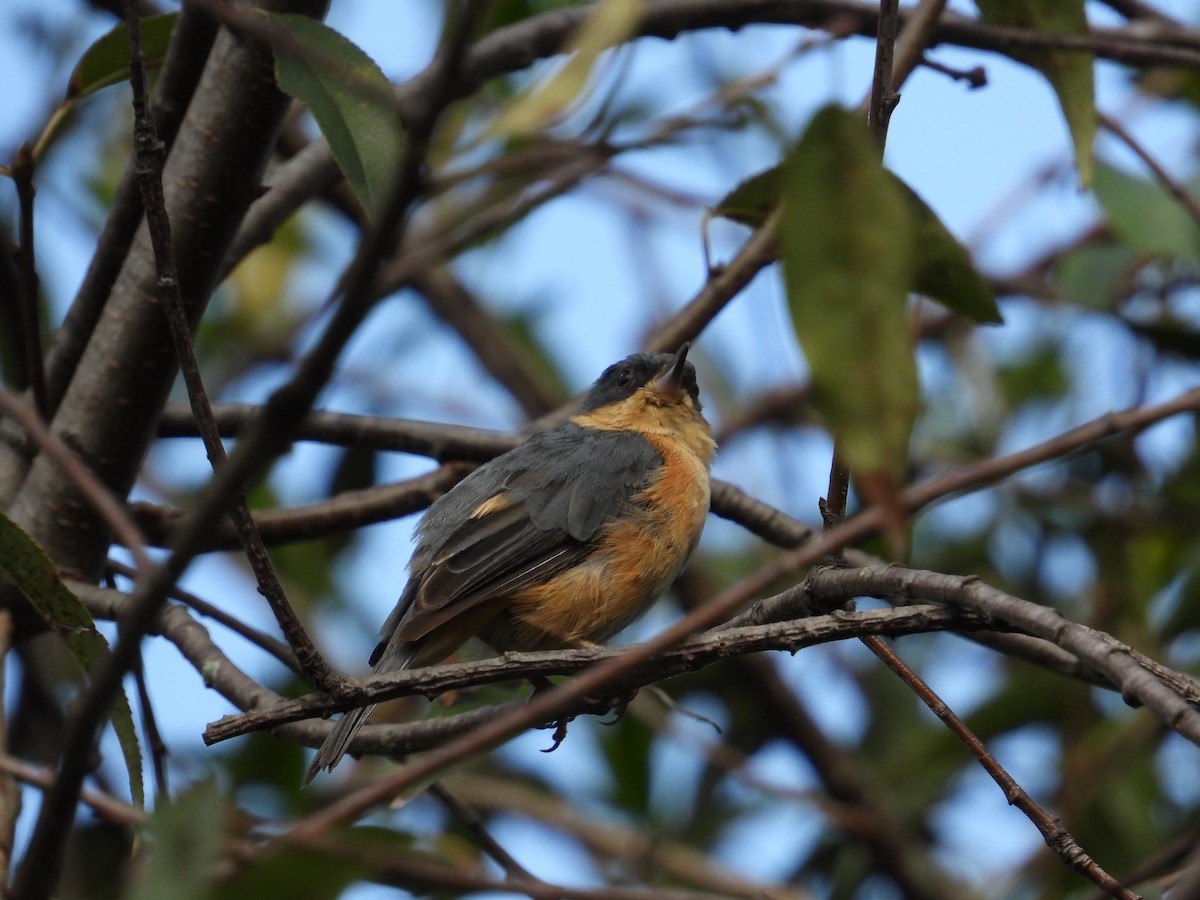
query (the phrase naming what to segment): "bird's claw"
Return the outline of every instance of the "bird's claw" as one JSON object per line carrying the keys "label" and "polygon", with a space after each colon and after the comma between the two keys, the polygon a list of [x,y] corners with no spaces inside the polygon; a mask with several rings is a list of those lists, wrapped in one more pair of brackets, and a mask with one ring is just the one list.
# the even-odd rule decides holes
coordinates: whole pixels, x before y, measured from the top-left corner
{"label": "bird's claw", "polygon": [[546,753],[554,752],[563,742],[567,735],[568,725],[574,718],[574,716],[568,716],[539,727],[539,729],[546,730],[553,728],[554,732],[552,738],[553,743],[550,747],[542,749],[541,752]]}

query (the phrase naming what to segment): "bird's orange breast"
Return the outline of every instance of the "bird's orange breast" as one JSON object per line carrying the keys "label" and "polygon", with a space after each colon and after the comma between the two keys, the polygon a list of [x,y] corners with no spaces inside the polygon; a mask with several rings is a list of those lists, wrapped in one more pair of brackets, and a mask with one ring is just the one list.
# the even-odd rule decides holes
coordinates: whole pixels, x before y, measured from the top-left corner
{"label": "bird's orange breast", "polygon": [[586,561],[561,573],[545,583],[524,588],[512,597],[505,611],[485,631],[482,638],[497,649],[528,650],[584,645],[609,639],[637,618],[678,575],[698,543],[709,507],[710,491],[708,464],[714,446],[703,421],[697,414],[696,433],[642,433],[662,456],[663,464],[652,476],[649,485],[634,496],[623,512],[603,527],[595,549]]}

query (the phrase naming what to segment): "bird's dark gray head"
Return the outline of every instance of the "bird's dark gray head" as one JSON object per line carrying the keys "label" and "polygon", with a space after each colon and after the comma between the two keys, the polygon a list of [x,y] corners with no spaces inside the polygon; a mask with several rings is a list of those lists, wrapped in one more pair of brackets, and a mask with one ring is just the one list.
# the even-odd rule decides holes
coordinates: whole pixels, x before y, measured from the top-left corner
{"label": "bird's dark gray head", "polygon": [[586,413],[628,398],[652,381],[658,379],[662,389],[672,389],[684,391],[691,398],[694,409],[701,410],[695,366],[685,360],[690,344],[684,344],[677,353],[642,353],[632,355],[608,367],[596,381],[583,400],[580,412]]}

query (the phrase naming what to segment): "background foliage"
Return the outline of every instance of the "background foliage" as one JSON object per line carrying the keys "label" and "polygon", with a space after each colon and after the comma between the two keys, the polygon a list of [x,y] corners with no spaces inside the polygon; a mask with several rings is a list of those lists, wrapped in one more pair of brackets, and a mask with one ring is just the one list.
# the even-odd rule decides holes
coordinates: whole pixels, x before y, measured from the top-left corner
{"label": "background foliage", "polygon": [[[234,451],[213,479],[163,311],[174,301],[142,220],[121,3],[11,4],[1,14],[11,69],[0,159],[7,160],[0,278],[6,752],[0,847],[17,897],[373,897],[390,885],[423,896],[1089,897],[1097,888],[1045,844],[952,733],[858,640],[875,628],[925,633],[887,641],[941,695],[1029,794],[1103,870],[1143,896],[1198,897],[1200,204],[1196,201],[1199,10],[1178,3],[995,1],[901,6],[894,68],[875,64],[879,6],[850,0],[264,3],[272,16],[203,1],[142,28],[183,312],[193,327],[197,369]],[[578,716],[555,753],[549,731],[526,730],[403,793],[399,804],[369,793],[406,772],[381,756],[410,755],[415,767],[462,739],[450,733],[509,709],[527,693],[518,681],[481,687],[455,669],[432,703],[407,696],[381,709],[368,756],[300,792],[305,747],[322,735],[317,717],[206,747],[199,737],[210,722],[252,708],[269,720],[282,700],[340,683],[307,658],[294,627],[284,640],[225,512],[242,483],[283,597],[334,669],[358,674],[400,586],[414,515],[469,469],[561,413],[606,364],[637,348],[672,349],[692,339],[705,405],[720,444],[713,515],[699,553],[670,596],[621,642],[647,640],[689,611],[776,595],[703,668],[660,654],[625,717]],[[853,466],[847,527],[818,543],[834,436]],[[850,572],[818,572],[789,592],[835,544],[849,545]],[[892,70],[901,99],[890,117],[879,71]],[[899,583],[889,561],[945,576]],[[96,513],[98,485],[120,500],[115,511]],[[860,615],[821,613],[857,596]],[[574,673],[569,652],[541,661]],[[64,444],[85,474],[62,468]]]}

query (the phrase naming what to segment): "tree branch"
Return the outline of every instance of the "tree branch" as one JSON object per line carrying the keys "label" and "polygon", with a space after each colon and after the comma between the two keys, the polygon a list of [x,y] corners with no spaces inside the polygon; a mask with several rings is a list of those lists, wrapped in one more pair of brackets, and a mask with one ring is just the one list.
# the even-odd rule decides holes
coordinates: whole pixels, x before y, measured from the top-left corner
{"label": "tree branch", "polygon": [[945,603],[980,614],[992,621],[1053,642],[1108,678],[1126,699],[1149,708],[1165,725],[1200,746],[1200,685],[1191,678],[1162,666],[1107,634],[1063,618],[1057,611],[1011,596],[976,579],[894,567],[812,572],[807,582],[807,590],[815,597],[825,601],[864,595],[895,594],[915,600]]}
{"label": "tree branch", "polygon": [[[356,681],[343,695],[312,694],[268,708],[261,708],[219,720],[205,729],[205,742],[210,744],[282,724],[415,694],[432,697],[445,692],[491,683],[579,673],[642,651],[643,644],[632,647],[514,653],[478,662],[446,664],[371,676]],[[811,617],[793,621],[707,632],[625,669],[619,679],[606,682],[605,689],[614,696],[740,655],[768,650],[795,652],[805,647],[864,634],[901,634],[977,627],[981,620],[947,615],[944,609],[926,606]]]}

